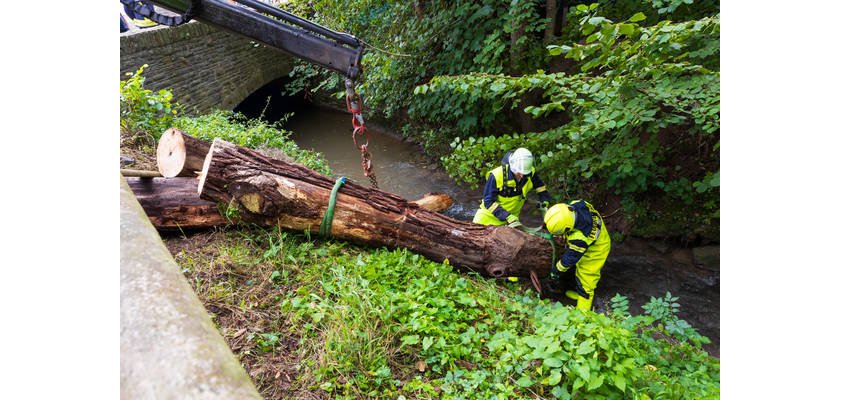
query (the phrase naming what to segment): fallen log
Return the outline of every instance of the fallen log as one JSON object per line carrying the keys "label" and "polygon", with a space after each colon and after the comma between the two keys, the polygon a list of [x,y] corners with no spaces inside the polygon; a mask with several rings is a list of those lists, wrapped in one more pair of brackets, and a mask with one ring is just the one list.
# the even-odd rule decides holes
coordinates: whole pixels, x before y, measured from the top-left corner
{"label": "fallen log", "polygon": [[150,179],[134,178],[126,178],[127,183],[151,222],[158,229],[205,229],[237,222],[226,218],[220,213],[215,202],[200,199],[197,193],[198,179],[185,177],[177,177],[175,178],[154,178]]}
{"label": "fallen log", "polygon": [[[201,199],[198,194],[198,179],[185,177],[163,178],[151,178],[127,177],[126,181],[152,223],[159,230],[176,229],[207,229],[213,227],[239,223],[240,220],[232,216],[228,218],[221,214],[215,202]],[[450,196],[440,193],[428,193],[422,198],[411,202],[428,210],[436,212],[444,211],[452,205],[453,201]],[[253,221],[263,226],[274,226],[275,218],[268,218],[263,220]]]}
{"label": "fallen log", "polygon": [[[174,177],[196,177],[202,169],[204,161],[211,144],[191,136],[176,128],[170,128],[164,132],[159,140],[156,152],[156,163],[161,176],[169,178]],[[293,163],[293,159],[279,150],[267,148],[258,151],[270,157]]]}
{"label": "fallen log", "polygon": [[156,151],[156,158],[158,169],[162,176],[169,178],[179,176],[187,176],[196,177],[198,171],[201,171],[204,159],[209,149],[210,144],[201,140],[188,135],[176,128],[169,128],[162,135],[159,141]]}
{"label": "fallen log", "polygon": [[[533,269],[539,276],[547,275],[554,251],[548,240],[507,227],[485,226],[457,220],[424,209],[396,195],[347,181],[338,191],[332,224],[332,236],[362,245],[406,248],[437,262],[447,261],[456,267],[472,270],[491,277],[515,276],[526,277]],[[267,157],[255,151],[217,139],[212,144],[199,179],[198,190],[202,199],[236,206],[244,219],[275,219],[280,227],[295,230],[317,232],[327,209],[334,180],[302,166]]]}

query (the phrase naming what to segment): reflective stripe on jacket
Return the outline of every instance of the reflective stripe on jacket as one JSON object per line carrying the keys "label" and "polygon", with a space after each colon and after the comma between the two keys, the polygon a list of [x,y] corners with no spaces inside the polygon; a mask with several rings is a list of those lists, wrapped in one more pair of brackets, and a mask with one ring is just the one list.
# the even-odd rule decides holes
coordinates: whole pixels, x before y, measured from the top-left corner
{"label": "reflective stripe on jacket", "polygon": [[[528,193],[533,190],[537,193],[541,202],[548,202],[550,198],[545,185],[536,174],[534,168],[518,184],[506,163],[486,173],[486,182],[483,192],[483,198],[472,222],[487,225],[504,225],[510,213],[518,217],[523,206]],[[507,161],[507,154],[503,161]]]}
{"label": "reflective stripe on jacket", "polygon": [[560,262],[565,269],[576,267],[575,275],[583,289],[591,297],[600,278],[600,272],[610,251],[611,241],[601,216],[592,205],[584,201],[577,200],[570,203],[575,215],[575,223],[573,229],[566,237],[567,249],[562,256]]}

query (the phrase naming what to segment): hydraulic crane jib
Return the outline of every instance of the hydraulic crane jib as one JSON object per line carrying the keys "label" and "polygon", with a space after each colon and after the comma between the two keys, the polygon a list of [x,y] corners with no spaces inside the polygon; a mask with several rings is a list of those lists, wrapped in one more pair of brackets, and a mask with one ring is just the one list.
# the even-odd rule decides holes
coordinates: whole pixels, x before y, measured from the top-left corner
{"label": "hydraulic crane jib", "polygon": [[[337,72],[354,82],[361,73],[361,59],[364,46],[360,40],[351,35],[334,31],[270,5],[254,0],[155,0],[142,2],[157,5],[173,12],[186,14],[175,20],[186,22],[191,18],[250,38],[309,62]],[[145,7],[136,0],[121,0],[121,2],[148,18],[156,20],[153,9],[149,6]]]}

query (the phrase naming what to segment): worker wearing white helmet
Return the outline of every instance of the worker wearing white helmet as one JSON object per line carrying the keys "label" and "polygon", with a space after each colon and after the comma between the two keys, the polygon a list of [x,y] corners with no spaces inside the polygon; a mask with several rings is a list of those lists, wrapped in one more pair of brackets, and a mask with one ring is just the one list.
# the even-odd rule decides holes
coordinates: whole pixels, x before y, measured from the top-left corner
{"label": "worker wearing white helmet", "polygon": [[[593,301],[595,288],[600,278],[600,274],[610,250],[611,240],[602,218],[591,204],[581,200],[576,200],[568,204],[562,203],[553,205],[544,215],[544,225],[551,234],[565,237],[567,249],[557,263],[550,271],[548,278],[541,282],[542,291],[552,294],[570,288],[574,289],[565,291],[566,296],[577,301],[577,309],[590,310]],[[565,279],[561,277],[574,268],[574,283],[572,277]]]}
{"label": "worker wearing white helmet", "polygon": [[473,219],[474,223],[486,225],[508,225],[512,227],[520,226],[519,215],[525,202],[526,196],[533,188],[538,195],[542,208],[548,208],[550,197],[545,185],[535,172],[532,153],[524,148],[519,148],[514,151],[505,154],[500,165],[486,174],[486,182],[483,192],[483,199]]}

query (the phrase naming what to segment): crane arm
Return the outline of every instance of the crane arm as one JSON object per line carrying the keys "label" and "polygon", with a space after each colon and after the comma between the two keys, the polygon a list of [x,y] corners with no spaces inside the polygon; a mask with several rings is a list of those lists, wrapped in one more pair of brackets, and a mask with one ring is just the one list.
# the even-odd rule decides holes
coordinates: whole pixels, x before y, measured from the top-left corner
{"label": "crane arm", "polygon": [[[186,13],[188,19],[193,18],[204,23],[250,38],[313,64],[324,67],[339,73],[351,81],[355,81],[361,73],[362,69],[360,64],[364,46],[360,40],[351,35],[334,31],[297,16],[256,0],[155,0],[143,2],[153,4],[177,13]],[[138,12],[145,6],[134,0],[120,0]],[[153,10],[147,4],[145,14]]]}

